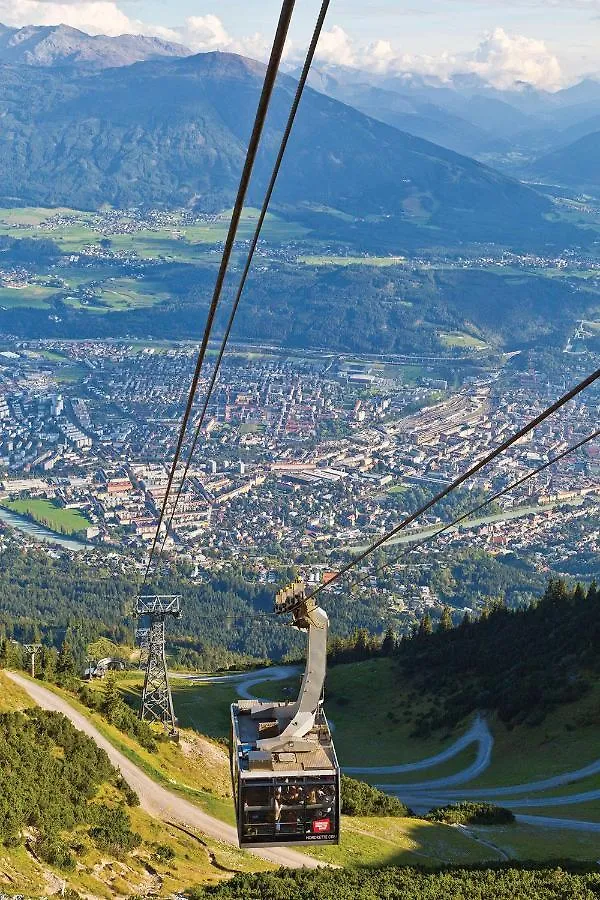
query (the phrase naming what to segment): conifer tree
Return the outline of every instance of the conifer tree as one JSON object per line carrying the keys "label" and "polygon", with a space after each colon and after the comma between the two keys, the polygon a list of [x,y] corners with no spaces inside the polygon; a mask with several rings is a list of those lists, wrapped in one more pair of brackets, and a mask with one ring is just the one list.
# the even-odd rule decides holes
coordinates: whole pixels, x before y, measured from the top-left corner
{"label": "conifer tree", "polygon": [[420,622],[418,633],[418,637],[424,637],[432,634],[433,630],[432,621],[428,612],[422,618]]}
{"label": "conifer tree", "polygon": [[75,675],[75,662],[70,644],[65,640],[61,646],[57,661],[56,670],[59,675]]}
{"label": "conifer tree", "polygon": [[392,629],[390,625],[386,631],[385,635],[383,639],[381,647],[381,651],[382,655],[387,657],[392,656],[396,648],[396,641],[393,629]]}
{"label": "conifer tree", "polygon": [[446,632],[453,629],[453,621],[450,609],[448,606],[444,606],[441,617],[440,622],[440,631]]}

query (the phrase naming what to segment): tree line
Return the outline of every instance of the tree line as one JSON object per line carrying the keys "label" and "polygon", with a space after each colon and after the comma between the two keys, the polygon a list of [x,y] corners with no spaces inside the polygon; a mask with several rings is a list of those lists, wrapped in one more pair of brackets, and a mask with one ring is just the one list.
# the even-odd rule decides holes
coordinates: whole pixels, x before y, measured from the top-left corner
{"label": "tree line", "polygon": [[[445,607],[436,628],[429,614],[425,614],[409,639],[398,639],[391,628],[381,640],[360,629],[348,638],[332,640],[329,650],[330,664],[354,662],[377,657],[393,658],[399,682],[409,681],[418,693],[435,697],[435,705],[416,721],[416,735],[424,736],[436,728],[451,727],[476,710],[495,710],[507,726],[540,724],[551,710],[561,704],[576,701],[586,693],[600,670],[600,658],[597,650],[600,639],[600,592],[595,581],[586,589],[580,583],[571,588],[561,579],[551,579],[540,601],[524,609],[511,610],[500,598],[488,604],[476,620],[466,614],[456,627],[450,607]],[[584,724],[600,724],[600,716],[591,709]]]}

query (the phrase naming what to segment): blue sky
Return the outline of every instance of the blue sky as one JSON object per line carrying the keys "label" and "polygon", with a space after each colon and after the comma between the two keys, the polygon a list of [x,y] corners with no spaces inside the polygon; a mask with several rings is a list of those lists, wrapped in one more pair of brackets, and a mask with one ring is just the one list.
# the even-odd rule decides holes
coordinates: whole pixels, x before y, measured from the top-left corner
{"label": "blue sky", "polygon": [[[447,77],[458,70],[477,71],[502,87],[521,79],[553,90],[584,73],[600,73],[600,0],[507,0],[503,3],[471,0],[332,0],[321,54],[327,62],[393,71],[415,70]],[[224,49],[264,57],[279,9],[278,0],[153,0],[0,0],[0,21],[12,25],[65,23],[90,32],[122,33],[126,31],[153,34],[184,43],[196,50]],[[297,0],[289,57],[292,62],[303,53],[321,0]]]}
{"label": "blue sky", "polygon": [[[593,0],[558,0],[554,2],[509,0],[504,3],[451,0],[332,0],[328,23],[340,25],[354,37],[372,40],[390,38],[406,52],[417,54],[448,51],[452,53],[471,50],[487,32],[499,27],[507,31],[546,41],[554,52],[575,63],[582,52],[589,54],[590,64],[595,64],[600,51],[600,3]],[[231,34],[240,39],[254,31],[269,32],[277,15],[280,4],[274,0],[219,0],[213,3],[202,0],[172,0],[166,13],[164,0],[123,0],[122,7],[133,17],[144,18],[157,24],[180,24],[189,16],[216,14]],[[294,34],[306,39],[319,4],[311,0],[298,0],[295,16]]]}

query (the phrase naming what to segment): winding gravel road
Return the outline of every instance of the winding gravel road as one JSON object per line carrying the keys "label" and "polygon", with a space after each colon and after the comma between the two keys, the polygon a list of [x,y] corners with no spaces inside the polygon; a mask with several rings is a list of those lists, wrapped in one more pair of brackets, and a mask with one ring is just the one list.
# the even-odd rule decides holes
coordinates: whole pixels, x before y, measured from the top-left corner
{"label": "winding gravel road", "polygon": [[[45,709],[62,713],[71,721],[73,725],[93,739],[98,746],[105,750],[113,765],[119,769],[128,783],[139,795],[141,807],[153,817],[199,831],[217,840],[237,846],[237,833],[234,828],[207,814],[190,802],[172,793],[155,782],[102,736],[89,720],[60,697],[40,685],[12,672],[5,672],[15,683],[24,689],[39,706]],[[283,847],[250,851],[255,855],[277,865],[292,868],[319,868],[322,864],[311,858],[288,848]]]}
{"label": "winding gravel road", "polygon": [[217,676],[207,675],[186,675],[178,673],[169,673],[169,679],[174,680],[183,680],[197,684],[232,684],[236,686],[236,694],[243,699],[257,699],[250,690],[258,684],[270,681],[281,681],[286,680],[299,674],[302,669],[298,666],[271,666],[249,672]]}
{"label": "winding gravel road", "polygon": [[[484,799],[514,797],[520,794],[536,793],[573,784],[586,778],[600,773],[600,759],[583,768],[541,780],[499,788],[486,788],[457,791],[444,791],[445,796],[464,799]],[[433,781],[416,785],[407,785],[407,789],[416,788],[426,792],[451,783],[448,779],[442,779],[437,783]],[[600,797],[600,791],[593,791],[583,795],[586,799],[598,799],[589,795],[596,794]],[[515,805],[522,805],[526,801],[514,800]]]}
{"label": "winding gravel road", "polygon": [[[451,790],[454,786],[466,784],[484,773],[491,763],[494,739],[485,719],[478,715],[467,732],[450,746],[438,754],[413,763],[383,766],[344,767],[343,771],[350,775],[392,775],[425,770],[435,767],[453,758],[476,742],[478,746],[475,761],[458,773],[441,778],[415,783],[377,783],[378,788],[398,797],[417,812],[424,813],[436,806],[443,806],[463,799],[477,799],[493,802],[499,799],[508,807],[519,809],[533,809],[571,805],[600,799],[600,790],[575,793],[561,797],[523,797],[519,795],[536,793],[572,784],[600,772],[600,759],[580,769],[541,780],[500,788]],[[298,674],[300,667],[276,666],[252,672],[228,676],[185,676],[196,681],[215,683],[234,682],[239,696],[248,699],[255,699],[251,689],[264,681],[280,681]],[[533,815],[516,815],[517,821],[538,827],[600,832],[600,823]]]}
{"label": "winding gravel road", "polygon": [[[443,787],[453,784],[461,784],[472,780],[486,770],[490,764],[494,741],[492,735],[486,722],[481,716],[477,716],[471,728],[459,739],[445,750],[436,755],[414,763],[398,765],[377,767],[344,767],[344,771],[349,775],[361,774],[376,775],[408,773],[434,767],[453,758],[473,743],[478,743],[478,748],[476,761],[459,773],[445,778],[426,782],[426,787]],[[421,788],[419,783],[408,785],[413,790]],[[387,790],[389,786],[385,785],[377,785],[381,789]],[[395,788],[407,786],[395,784]]]}
{"label": "winding gravel road", "polygon": [[600,833],[600,823],[566,819],[524,815],[517,815],[516,819],[518,823],[553,829],[585,831],[595,833]]}

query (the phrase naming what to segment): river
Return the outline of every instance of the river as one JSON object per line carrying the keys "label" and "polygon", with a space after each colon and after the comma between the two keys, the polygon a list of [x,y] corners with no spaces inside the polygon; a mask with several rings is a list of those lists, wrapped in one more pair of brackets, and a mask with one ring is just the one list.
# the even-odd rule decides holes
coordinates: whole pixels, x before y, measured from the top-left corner
{"label": "river", "polygon": [[64,535],[54,532],[47,528],[33,522],[27,518],[7,509],[0,507],[0,521],[24,533],[35,540],[45,543],[56,544],[73,551],[82,551],[88,549],[92,549],[94,545],[86,543]]}

